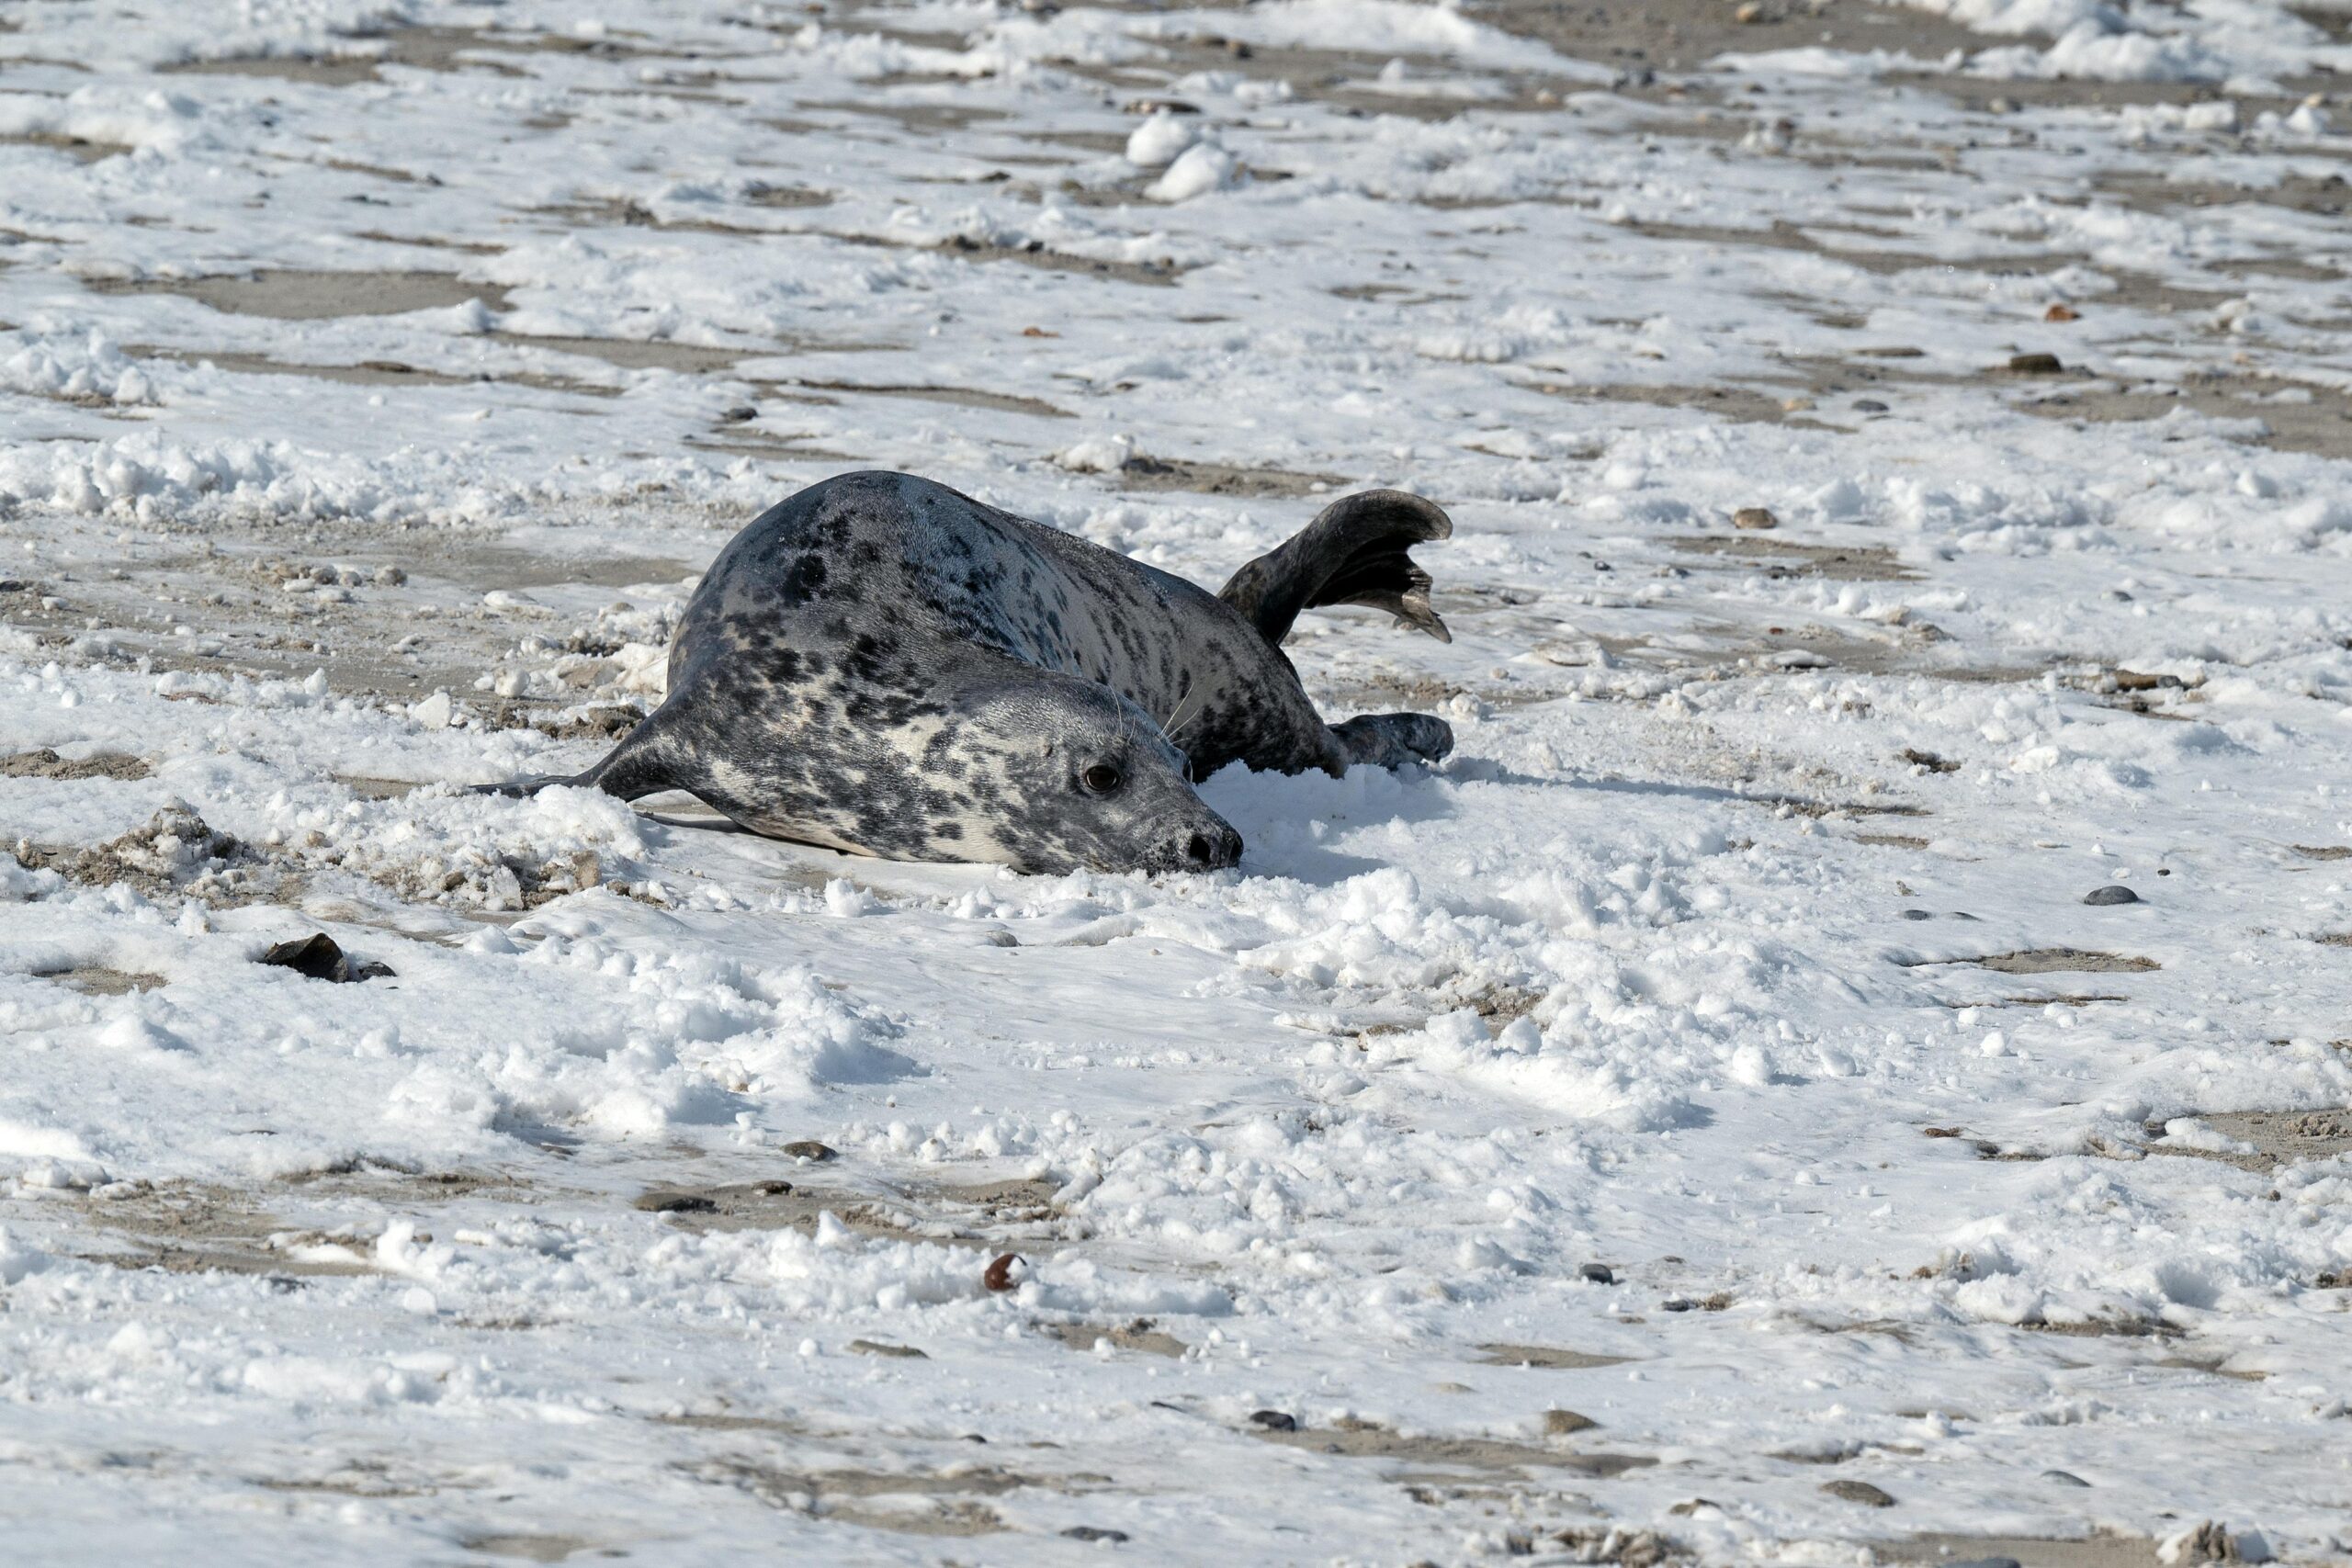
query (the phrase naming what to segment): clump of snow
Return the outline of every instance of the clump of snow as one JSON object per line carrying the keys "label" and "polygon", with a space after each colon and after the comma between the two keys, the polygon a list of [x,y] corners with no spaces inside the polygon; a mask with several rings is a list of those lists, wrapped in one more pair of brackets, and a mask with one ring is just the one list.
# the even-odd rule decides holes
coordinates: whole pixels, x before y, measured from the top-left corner
{"label": "clump of snow", "polygon": [[1146,187],[1146,195],[1155,201],[1178,204],[1231,186],[1239,165],[1232,154],[1213,143],[1202,142],[1191,146],[1173,159],[1160,177]]}
{"label": "clump of snow", "polygon": [[1164,168],[1200,141],[1200,131],[1193,117],[1177,115],[1161,108],[1149,116],[1129,135],[1124,153],[1129,162],[1145,168]]}

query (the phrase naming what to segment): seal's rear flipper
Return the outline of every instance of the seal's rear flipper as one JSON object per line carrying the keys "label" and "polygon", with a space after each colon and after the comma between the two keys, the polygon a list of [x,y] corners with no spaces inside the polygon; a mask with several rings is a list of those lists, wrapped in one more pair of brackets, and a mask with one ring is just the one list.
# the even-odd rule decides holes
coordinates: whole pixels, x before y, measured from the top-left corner
{"label": "seal's rear flipper", "polygon": [[1218,595],[1252,623],[1272,645],[1280,646],[1300,610],[1324,605],[1355,604],[1390,611],[1401,622],[1450,643],[1450,634],[1429,603],[1431,577],[1409,559],[1408,550],[1414,543],[1450,537],[1453,524],[1442,509],[1419,497],[1396,491],[1373,491],[1344,498],[1326,509],[1312,524],[1277,549],[1241,567]]}
{"label": "seal's rear flipper", "polygon": [[539,775],[510,783],[472,786],[473,792],[521,798],[557,785],[599,789],[626,802],[668,789],[686,787],[671,765],[673,760],[667,729],[659,710],[638,725],[595,766],[579,775]]}
{"label": "seal's rear flipper", "polygon": [[1437,763],[1452,751],[1453,741],[1451,727],[1434,716],[1411,712],[1358,716],[1330,728],[1353,762],[1393,769],[1409,762]]}

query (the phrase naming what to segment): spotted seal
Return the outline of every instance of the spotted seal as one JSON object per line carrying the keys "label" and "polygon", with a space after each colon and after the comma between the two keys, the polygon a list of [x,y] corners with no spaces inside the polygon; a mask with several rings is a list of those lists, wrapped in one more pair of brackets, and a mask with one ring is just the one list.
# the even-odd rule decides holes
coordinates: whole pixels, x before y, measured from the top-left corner
{"label": "spotted seal", "polygon": [[870,470],[836,477],[799,491],[753,520],[718,556],[685,608],[669,654],[667,699],[586,773],[492,787],[517,794],[560,783],[596,788],[624,799],[683,789],[758,834],[896,859],[1001,863],[1029,872],[1216,869],[1239,861],[1240,836],[1197,796],[1192,784],[1232,761],[1283,773],[1439,761],[1452,749],[1451,728],[1432,715],[1388,714],[1325,724],[1280,646],[1302,609],[1344,604],[1375,606],[1442,641],[1451,637],[1429,603],[1430,577],[1407,556],[1411,544],[1450,536],[1446,513],[1413,494],[1375,490],[1338,500],[1289,542],[1240,568],[1219,593],[915,476]]}

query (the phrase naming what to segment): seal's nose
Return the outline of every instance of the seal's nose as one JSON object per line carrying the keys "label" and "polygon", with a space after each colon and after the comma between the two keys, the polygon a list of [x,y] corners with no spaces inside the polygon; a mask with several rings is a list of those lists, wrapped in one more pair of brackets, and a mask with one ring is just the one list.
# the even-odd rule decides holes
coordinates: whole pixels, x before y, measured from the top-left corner
{"label": "seal's nose", "polygon": [[1244,848],[1240,835],[1227,825],[1218,824],[1215,828],[1192,833],[1182,845],[1182,863],[1188,869],[1202,870],[1224,869],[1238,864]]}

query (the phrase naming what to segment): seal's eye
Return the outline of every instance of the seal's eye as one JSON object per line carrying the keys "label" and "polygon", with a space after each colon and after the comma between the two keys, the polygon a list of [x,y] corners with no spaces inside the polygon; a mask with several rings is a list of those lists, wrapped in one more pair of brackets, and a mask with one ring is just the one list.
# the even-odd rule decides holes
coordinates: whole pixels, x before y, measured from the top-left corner
{"label": "seal's eye", "polygon": [[1105,762],[1098,762],[1086,768],[1080,775],[1080,781],[1087,791],[1098,795],[1108,795],[1116,791],[1124,782],[1124,775],[1117,766]]}

